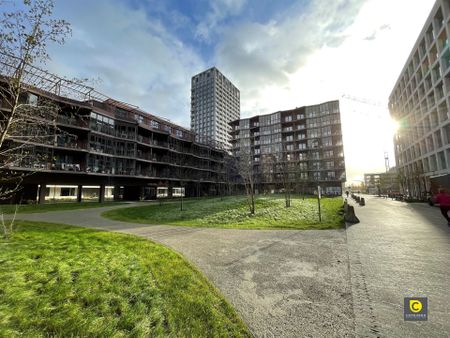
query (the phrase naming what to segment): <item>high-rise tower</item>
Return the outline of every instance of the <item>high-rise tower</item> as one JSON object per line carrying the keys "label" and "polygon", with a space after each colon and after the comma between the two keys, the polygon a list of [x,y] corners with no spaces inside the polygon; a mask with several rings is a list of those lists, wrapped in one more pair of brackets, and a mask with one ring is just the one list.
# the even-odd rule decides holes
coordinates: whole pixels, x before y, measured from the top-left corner
{"label": "high-rise tower", "polygon": [[240,92],[217,68],[213,67],[192,77],[191,86],[191,128],[197,135],[197,141],[202,142],[214,142],[216,146],[222,146],[229,150],[230,146],[230,134],[231,128],[228,123],[240,118]]}

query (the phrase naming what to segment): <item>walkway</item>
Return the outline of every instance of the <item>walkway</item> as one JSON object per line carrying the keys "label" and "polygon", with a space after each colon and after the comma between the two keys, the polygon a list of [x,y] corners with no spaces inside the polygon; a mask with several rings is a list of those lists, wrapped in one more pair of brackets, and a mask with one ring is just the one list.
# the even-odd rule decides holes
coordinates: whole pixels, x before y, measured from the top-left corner
{"label": "walkway", "polygon": [[[349,227],[347,232],[350,256],[353,295],[356,320],[356,332],[358,337],[450,337],[450,230],[438,209],[424,204],[410,204],[374,197],[366,197],[366,207],[355,206],[355,211],[361,223]],[[405,322],[403,318],[404,297],[428,297],[429,305],[429,320],[425,322]]]}
{"label": "walkway", "polygon": [[140,236],[158,241],[178,251],[202,270],[234,306],[256,337],[353,337],[354,323],[345,230],[323,230],[293,231],[210,229],[186,227],[136,224],[108,220],[101,217],[101,213],[114,207],[33,214],[20,214],[20,219],[68,224],[121,232]]}
{"label": "walkway", "polygon": [[[272,231],[211,229],[126,223],[103,219],[100,213],[113,207],[37,214],[20,215],[20,219],[70,224],[128,233],[158,241],[175,249],[200,268],[234,306],[256,337],[450,337],[450,230],[437,209],[424,204],[410,204],[366,196],[366,207],[354,207],[361,223],[351,226],[346,230]],[[403,298],[407,296],[426,296],[429,300],[429,320],[425,322],[404,322],[403,317]]]}

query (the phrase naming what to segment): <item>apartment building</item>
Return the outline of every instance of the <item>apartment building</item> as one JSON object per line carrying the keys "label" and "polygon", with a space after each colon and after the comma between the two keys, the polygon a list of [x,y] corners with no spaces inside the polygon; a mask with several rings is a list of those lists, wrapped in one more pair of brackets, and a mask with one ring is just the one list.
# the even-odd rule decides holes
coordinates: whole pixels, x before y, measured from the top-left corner
{"label": "apartment building", "polygon": [[381,194],[386,195],[399,193],[399,182],[398,175],[396,167],[392,167],[387,172],[379,173],[364,173],[364,180],[366,192],[370,194]]}
{"label": "apartment building", "polygon": [[[34,174],[25,176],[24,187],[17,198],[32,200],[38,198],[41,203],[55,195],[70,198],[76,194],[78,201],[84,196],[97,196],[101,202],[107,195],[132,200],[147,198],[155,198],[157,194],[164,190],[166,195],[170,197],[173,191],[189,196],[215,194],[224,180],[224,151],[195,141],[194,133],[165,119],[148,113],[136,107],[107,97],[90,88],[76,84],[45,72],[40,72],[32,66],[27,72],[35,71],[37,75],[33,75],[40,88],[30,85],[20,98],[21,102],[30,105],[38,105],[43,100],[49,100],[58,106],[55,136],[27,148],[26,156],[11,156],[6,163],[2,163],[2,170],[13,170]],[[10,138],[4,147],[15,147],[20,140]],[[8,78],[2,77],[0,83],[0,91],[5,91]],[[7,111],[9,108],[5,100],[0,100],[0,109]],[[99,188],[95,194],[91,191],[95,187]],[[40,89],[53,87],[54,91]],[[30,133],[35,132],[31,129],[24,132]],[[62,94],[62,87],[67,95]]]}
{"label": "apartment building", "polygon": [[197,135],[198,142],[212,142],[216,145],[226,149],[230,148],[229,132],[231,131],[229,123],[240,118],[240,92],[217,68],[213,67],[205,71],[192,77],[191,86],[191,128]]}
{"label": "apartment building", "polygon": [[321,104],[272,113],[234,121],[230,124],[232,128],[232,152],[239,160],[248,155],[252,163],[257,190],[261,192],[279,192],[285,189],[285,178],[287,177],[294,191],[301,193],[314,193],[320,185],[322,193],[330,195],[342,195],[342,187],[345,180],[345,166],[340,116],[339,101],[329,101]]}
{"label": "apartment building", "polygon": [[441,186],[450,187],[450,115],[449,111],[450,103],[450,53],[449,42],[450,30],[450,0],[437,0],[408,58],[389,98],[389,107],[391,116],[400,123],[400,128],[397,133],[394,140],[396,161],[402,192],[415,198],[423,198],[431,188]]}

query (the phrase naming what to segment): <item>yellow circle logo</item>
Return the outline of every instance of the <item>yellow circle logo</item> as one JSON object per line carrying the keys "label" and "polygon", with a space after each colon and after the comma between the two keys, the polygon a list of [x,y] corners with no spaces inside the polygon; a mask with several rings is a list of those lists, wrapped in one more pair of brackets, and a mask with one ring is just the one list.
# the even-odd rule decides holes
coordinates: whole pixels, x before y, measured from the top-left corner
{"label": "yellow circle logo", "polygon": [[422,308],[422,304],[421,301],[417,300],[415,300],[411,299],[409,302],[410,311],[414,313],[416,313],[421,312]]}

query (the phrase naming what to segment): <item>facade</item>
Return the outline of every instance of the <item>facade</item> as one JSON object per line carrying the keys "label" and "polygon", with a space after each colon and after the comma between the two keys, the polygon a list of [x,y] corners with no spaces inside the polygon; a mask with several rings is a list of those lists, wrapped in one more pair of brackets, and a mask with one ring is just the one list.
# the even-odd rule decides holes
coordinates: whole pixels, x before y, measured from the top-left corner
{"label": "facade", "polygon": [[396,161],[401,188],[403,193],[415,198],[424,198],[427,192],[432,190],[433,186],[445,186],[450,189],[450,95],[450,50],[449,46],[450,26],[450,0],[437,0],[393,89],[389,99],[389,107],[391,116],[401,124],[394,141]]}
{"label": "facade", "polygon": [[342,195],[342,186],[345,181],[345,166],[339,105],[339,101],[332,101],[317,105],[298,108],[234,121],[230,124],[232,128],[232,151],[234,156],[240,160],[246,156],[250,157],[255,175],[255,181],[258,192],[281,192],[286,188],[288,182],[291,190],[300,193],[314,193],[319,185],[323,193],[329,195]]}
{"label": "facade", "polygon": [[226,149],[230,148],[229,132],[231,131],[229,123],[240,118],[240,91],[216,68],[214,67],[192,77],[191,86],[191,128],[197,135],[197,141],[206,143],[212,141],[217,145]]}
{"label": "facade", "polygon": [[367,193],[372,194],[379,194],[380,192],[380,185],[381,173],[365,173],[364,176],[364,185]]}
{"label": "facade", "polygon": [[[56,196],[68,199],[99,198],[101,202],[107,196],[132,200],[147,198],[156,198],[157,194],[171,195],[183,192],[187,196],[214,194],[218,192],[224,180],[224,151],[195,141],[195,134],[162,118],[147,113],[133,106],[106,97],[90,88],[77,86],[70,88],[72,84],[47,73],[42,73],[51,78],[40,79],[39,83],[58,81],[66,85],[66,89],[80,94],[86,99],[76,99],[28,86],[27,91],[20,99],[23,104],[38,105],[41,100],[50,100],[58,106],[55,137],[44,143],[38,143],[28,147],[27,156],[12,156],[2,165],[2,169],[34,174],[25,176],[24,187],[16,199],[31,200],[38,198],[41,202]],[[8,139],[4,145],[13,149],[20,141]],[[9,109],[5,101],[0,100],[0,109],[7,111]],[[0,83],[0,90],[5,91],[6,77]]]}
{"label": "facade", "polygon": [[385,195],[394,194],[399,194],[400,190],[398,175],[397,171],[395,167],[394,167],[383,173],[372,173],[364,174],[364,180],[366,192],[370,194],[381,194]]}

